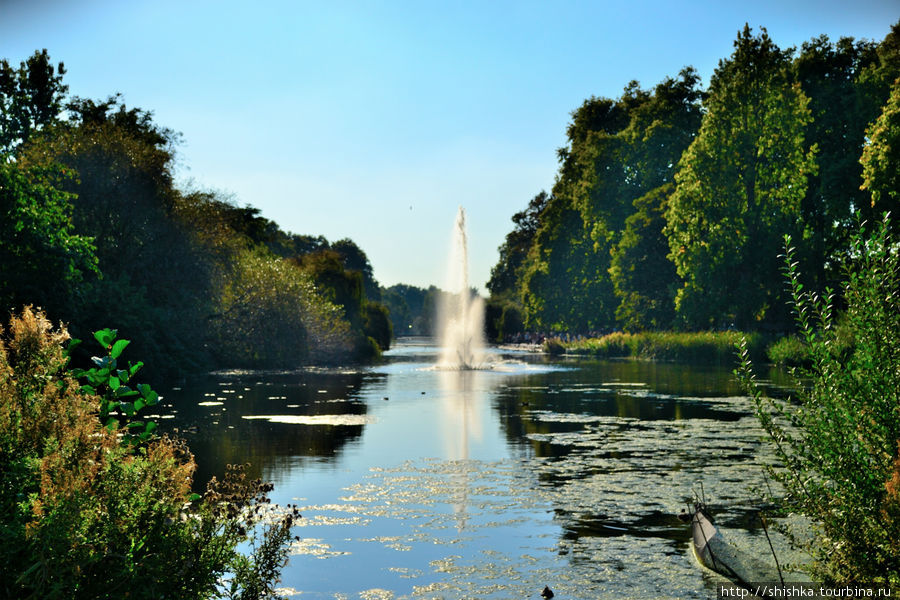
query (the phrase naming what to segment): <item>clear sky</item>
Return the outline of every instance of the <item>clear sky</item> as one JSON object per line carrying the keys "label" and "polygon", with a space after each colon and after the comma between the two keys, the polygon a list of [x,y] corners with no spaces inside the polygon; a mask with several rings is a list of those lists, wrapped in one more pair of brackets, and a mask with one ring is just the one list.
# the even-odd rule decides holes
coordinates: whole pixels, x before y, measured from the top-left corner
{"label": "clear sky", "polygon": [[900,17],[899,0],[653,1],[481,1],[435,0],[353,2],[284,0],[0,0],[0,55],[16,64],[38,49],[47,48],[53,60],[66,63],[71,94],[98,99],[120,91],[128,105],[153,111],[156,122],[183,134],[177,176],[184,187],[222,190],[293,232],[354,239],[369,256],[377,279],[383,284],[443,285],[446,256],[457,205],[467,208],[471,283],[483,288],[514,214],[538,192],[552,187],[570,113],[590,96],[617,97],[632,78],[648,88],[690,64],[698,69],[706,84],[719,59],[730,56],[734,39],[744,23],[765,28],[780,47],[798,45],[817,34],[881,40]]}

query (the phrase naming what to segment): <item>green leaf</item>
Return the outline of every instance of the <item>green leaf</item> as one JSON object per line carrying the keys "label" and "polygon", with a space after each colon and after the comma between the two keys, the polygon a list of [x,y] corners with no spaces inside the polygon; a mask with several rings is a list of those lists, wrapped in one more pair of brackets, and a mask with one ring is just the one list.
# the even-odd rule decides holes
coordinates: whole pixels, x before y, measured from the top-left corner
{"label": "green leaf", "polygon": [[190,502],[195,502],[201,499],[203,497],[202,496],[196,493],[192,493],[188,498],[189,503]]}
{"label": "green leaf", "polygon": [[114,417],[110,417],[106,420],[105,425],[109,430],[113,430],[117,429],[118,425],[118,420]]}
{"label": "green leaf", "polygon": [[67,357],[69,357],[74,349],[82,343],[82,340],[77,338],[71,338],[65,349],[64,354]]}
{"label": "green leaf", "polygon": [[110,348],[117,335],[117,330],[114,330],[106,328],[95,332],[94,335],[95,339],[105,348]]}
{"label": "green leaf", "polygon": [[121,383],[118,377],[114,376],[111,376],[108,381],[108,384],[110,388],[114,391],[115,391],[120,387]]}
{"label": "green leaf", "polygon": [[142,409],[146,406],[146,402],[143,399],[139,398],[138,399],[134,401],[133,406],[134,404],[134,409],[136,412],[141,410]]}
{"label": "green leaf", "polygon": [[153,421],[149,421],[146,425],[146,433],[149,433],[148,434],[152,432],[157,428],[157,424]]}
{"label": "green leaf", "polygon": [[139,371],[142,367],[144,363],[142,361],[138,361],[138,362],[133,364],[129,362],[129,369],[128,369],[130,376],[132,376]]}
{"label": "green leaf", "polygon": [[115,359],[119,357],[127,346],[130,344],[130,341],[125,339],[120,339],[115,342],[112,346],[110,352],[110,356]]}
{"label": "green leaf", "polygon": [[159,397],[157,392],[156,392],[147,384],[139,384],[137,387],[141,394],[147,402],[148,405],[153,405],[157,403]]}
{"label": "green leaf", "polygon": [[135,411],[133,403],[129,402],[122,402],[119,406],[126,415],[130,417],[135,415]]}

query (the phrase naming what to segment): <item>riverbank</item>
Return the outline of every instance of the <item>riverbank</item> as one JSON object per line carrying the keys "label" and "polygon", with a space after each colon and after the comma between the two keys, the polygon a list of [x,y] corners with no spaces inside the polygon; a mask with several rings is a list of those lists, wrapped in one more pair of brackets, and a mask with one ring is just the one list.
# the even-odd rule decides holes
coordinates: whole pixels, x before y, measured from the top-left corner
{"label": "riverbank", "polygon": [[769,360],[768,350],[777,340],[774,336],[757,333],[749,333],[737,331],[701,332],[652,332],[630,333],[616,332],[599,337],[567,341],[557,338],[550,338],[544,341],[542,350],[553,355],[596,356],[602,358],[630,357],[635,358],[718,364],[736,361],[736,346],[746,338],[749,351],[754,360],[765,362]]}

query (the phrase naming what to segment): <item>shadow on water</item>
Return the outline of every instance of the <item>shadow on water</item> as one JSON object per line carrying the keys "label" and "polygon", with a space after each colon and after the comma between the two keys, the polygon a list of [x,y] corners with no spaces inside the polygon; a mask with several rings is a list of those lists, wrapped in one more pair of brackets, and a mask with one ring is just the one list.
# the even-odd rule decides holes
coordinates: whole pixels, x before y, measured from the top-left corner
{"label": "shadow on water", "polygon": [[301,468],[308,461],[328,462],[336,460],[345,447],[361,437],[366,419],[330,423],[327,419],[319,423],[314,419],[292,421],[281,417],[317,417],[339,415],[367,415],[368,406],[361,396],[362,388],[384,377],[370,373],[330,371],[309,371],[293,373],[221,373],[193,380],[190,385],[167,393],[163,403],[169,407],[168,417],[161,420],[162,430],[186,438],[198,464],[194,485],[201,489],[212,476],[221,477],[227,464],[250,464],[248,473],[255,477],[261,477],[265,469]]}

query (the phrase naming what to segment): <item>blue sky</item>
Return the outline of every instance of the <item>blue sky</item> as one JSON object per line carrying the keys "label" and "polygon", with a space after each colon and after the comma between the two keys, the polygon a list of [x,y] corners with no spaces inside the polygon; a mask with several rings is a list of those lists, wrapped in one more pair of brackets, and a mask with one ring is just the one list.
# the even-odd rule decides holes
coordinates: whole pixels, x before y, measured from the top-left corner
{"label": "blue sky", "polygon": [[128,105],[152,110],[158,123],[183,134],[177,175],[183,187],[222,190],[240,204],[253,205],[290,232],[354,239],[367,253],[381,284],[442,285],[452,225],[458,204],[468,211],[471,284],[483,287],[514,214],[538,192],[552,187],[570,113],[590,96],[617,97],[632,78],[648,88],[690,64],[698,69],[706,84],[718,61],[730,55],[736,34],[744,25],[763,26],[781,47],[795,45],[821,34],[881,40],[900,16],[897,0],[709,2],[446,1],[364,2],[129,0],[0,0],[0,56],[17,63],[39,48],[47,48],[53,60],[65,62],[71,94],[98,99],[120,91]]}

